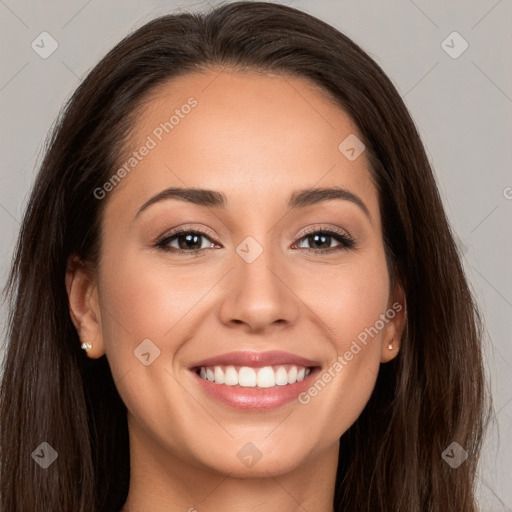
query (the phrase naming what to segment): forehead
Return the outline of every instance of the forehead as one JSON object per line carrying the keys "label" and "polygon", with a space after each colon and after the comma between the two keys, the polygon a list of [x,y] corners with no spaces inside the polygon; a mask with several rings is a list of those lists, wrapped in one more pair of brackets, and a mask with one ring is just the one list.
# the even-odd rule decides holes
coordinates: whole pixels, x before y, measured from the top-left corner
{"label": "forehead", "polygon": [[[136,123],[120,157],[119,166],[131,160],[133,165],[109,198],[113,205],[121,201],[140,205],[152,194],[171,186],[194,187],[223,191],[231,206],[268,203],[272,199],[288,198],[288,190],[316,186],[345,186],[366,197],[370,209],[376,206],[377,198],[365,152],[354,160],[348,159],[339,146],[349,137],[363,138],[352,120],[321,88],[300,77],[247,71],[212,70],[187,74],[161,86],[150,94],[136,117]],[[134,162],[132,154],[145,146],[150,148]]]}

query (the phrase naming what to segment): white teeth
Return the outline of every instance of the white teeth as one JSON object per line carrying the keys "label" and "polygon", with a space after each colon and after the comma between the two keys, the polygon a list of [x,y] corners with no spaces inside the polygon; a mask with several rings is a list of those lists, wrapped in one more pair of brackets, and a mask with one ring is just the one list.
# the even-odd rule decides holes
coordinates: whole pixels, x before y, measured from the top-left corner
{"label": "white teeth", "polygon": [[225,380],[224,373],[220,367],[215,367],[214,374],[214,381],[219,384],[224,384],[225,382]]}
{"label": "white teeth", "polygon": [[297,381],[297,374],[298,372],[296,367],[294,366],[292,366],[288,372],[287,378],[289,384],[293,383]]}
{"label": "white teeth", "polygon": [[288,374],[285,368],[281,366],[278,370],[275,375],[275,379],[276,385],[284,385],[288,384]]}
{"label": "white teeth", "polygon": [[238,385],[238,374],[234,368],[234,367],[231,366],[226,369],[225,376],[225,384],[228,385]]}
{"label": "white teeth", "polygon": [[256,373],[253,368],[246,367],[242,367],[238,373],[238,382],[240,386],[247,387],[256,387]]}
{"label": "white teeth", "polygon": [[271,367],[263,367],[258,371],[257,378],[257,383],[258,387],[263,388],[274,387],[276,383],[275,382],[275,376],[274,372]]}
{"label": "white teeth", "polygon": [[294,365],[276,365],[275,367],[267,366],[260,368],[253,368],[245,366],[240,367],[228,366],[200,367],[200,374],[201,378],[217,384],[223,384],[231,386],[238,385],[244,387],[251,387],[268,388],[276,386],[282,386],[301,381],[310,374],[311,368],[298,367]]}

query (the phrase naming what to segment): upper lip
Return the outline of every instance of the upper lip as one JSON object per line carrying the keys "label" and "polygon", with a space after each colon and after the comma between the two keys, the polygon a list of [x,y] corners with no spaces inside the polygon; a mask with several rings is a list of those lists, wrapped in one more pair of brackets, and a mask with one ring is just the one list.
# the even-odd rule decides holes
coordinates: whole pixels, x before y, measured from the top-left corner
{"label": "upper lip", "polygon": [[193,364],[191,368],[207,367],[224,365],[243,366],[254,366],[256,367],[263,366],[291,364],[299,366],[310,367],[320,366],[318,362],[290,353],[281,351],[253,352],[249,351],[236,351],[201,360]]}

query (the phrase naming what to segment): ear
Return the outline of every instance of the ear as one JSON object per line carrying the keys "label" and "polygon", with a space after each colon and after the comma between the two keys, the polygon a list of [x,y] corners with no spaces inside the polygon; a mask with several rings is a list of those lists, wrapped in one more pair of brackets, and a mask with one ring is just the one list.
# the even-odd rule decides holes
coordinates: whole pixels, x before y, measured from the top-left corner
{"label": "ear", "polygon": [[71,256],[68,261],[65,281],[69,304],[70,314],[73,323],[78,333],[81,343],[88,342],[92,344],[92,348],[87,351],[87,355],[92,358],[98,358],[105,354],[101,323],[101,318],[98,298],[97,285],[95,276],[77,256]]}
{"label": "ear", "polygon": [[407,316],[405,294],[401,281],[397,279],[391,291],[388,301],[387,309],[385,315],[387,322],[383,330],[381,345],[381,354],[380,361],[384,363],[388,362],[396,357],[399,351],[403,332],[406,324]]}

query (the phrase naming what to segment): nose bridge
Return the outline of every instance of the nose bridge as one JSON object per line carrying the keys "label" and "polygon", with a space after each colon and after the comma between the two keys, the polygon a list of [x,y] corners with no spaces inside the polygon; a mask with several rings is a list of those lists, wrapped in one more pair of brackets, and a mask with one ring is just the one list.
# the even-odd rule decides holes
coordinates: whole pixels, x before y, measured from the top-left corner
{"label": "nose bridge", "polygon": [[228,294],[224,298],[221,314],[224,322],[246,323],[253,329],[262,329],[266,326],[278,322],[292,322],[297,316],[297,306],[294,297],[285,284],[288,279],[285,264],[277,247],[273,247],[273,241],[272,231],[258,235],[245,237],[235,248],[236,256]]}
{"label": "nose bridge", "polygon": [[238,257],[236,263],[236,272],[240,280],[237,284],[237,288],[241,288],[244,293],[249,293],[260,294],[262,299],[266,301],[273,297],[277,298],[280,293],[280,289],[282,285],[275,275],[281,267],[279,252],[273,246],[272,232],[258,235],[259,241],[254,236],[247,236],[236,248],[236,252]]}
{"label": "nose bridge", "polygon": [[251,236],[246,237],[236,248],[236,252],[241,261],[236,262],[239,272],[243,275],[246,280],[255,281],[256,285],[259,281],[263,284],[272,284],[265,282],[275,279],[274,273],[276,268],[280,267],[279,251],[272,246],[273,242],[271,233],[266,233],[265,235],[261,235],[257,238],[262,242],[259,242],[255,237]]}

